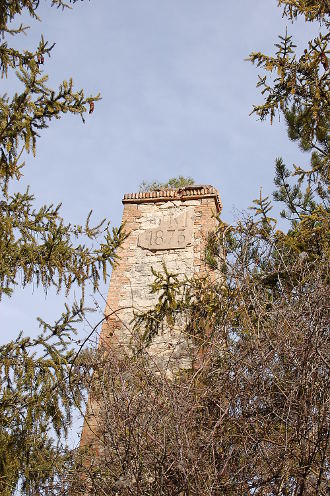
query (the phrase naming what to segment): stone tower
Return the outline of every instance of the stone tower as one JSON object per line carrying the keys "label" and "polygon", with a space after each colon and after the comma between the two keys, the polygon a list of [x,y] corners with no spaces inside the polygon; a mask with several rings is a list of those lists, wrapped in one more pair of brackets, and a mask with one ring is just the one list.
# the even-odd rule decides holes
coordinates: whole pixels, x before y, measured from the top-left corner
{"label": "stone tower", "polygon": [[[218,192],[214,187],[207,185],[194,186],[177,189],[167,189],[141,193],[125,194],[123,199],[124,209],[122,222],[125,230],[129,234],[118,251],[119,261],[112,273],[105,312],[105,317],[100,338],[100,345],[112,350],[129,351],[132,335],[132,320],[135,314],[153,308],[158,296],[150,293],[150,286],[154,279],[151,269],[162,272],[164,264],[169,272],[177,274],[181,277],[205,274],[208,269],[204,259],[205,244],[208,234],[216,228],[218,215],[222,207]],[[172,372],[177,368],[186,368],[190,366],[187,341],[178,328],[163,332],[153,340],[149,348],[149,354],[157,366]],[[89,407],[88,420],[83,429],[81,444],[85,445],[92,441],[91,428],[94,424],[97,413],[90,401]]]}

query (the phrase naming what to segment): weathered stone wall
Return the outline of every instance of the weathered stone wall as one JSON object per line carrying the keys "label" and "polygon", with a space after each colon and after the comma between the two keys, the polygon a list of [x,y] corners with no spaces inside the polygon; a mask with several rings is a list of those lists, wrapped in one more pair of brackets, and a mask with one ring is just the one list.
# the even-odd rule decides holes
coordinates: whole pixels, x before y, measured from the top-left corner
{"label": "weathered stone wall", "polygon": [[[177,274],[182,278],[196,274],[204,274],[208,269],[204,259],[205,243],[209,232],[214,230],[217,222],[216,217],[221,208],[218,192],[211,186],[195,186],[178,190],[165,190],[159,192],[125,195],[123,218],[124,228],[129,235],[122,245],[118,253],[120,259],[112,274],[105,312],[106,318],[101,332],[100,345],[108,349],[128,351],[132,341],[132,320],[135,312],[139,313],[152,308],[157,301],[158,296],[150,293],[150,286],[154,279],[151,269],[162,272],[164,263],[169,272]],[[166,329],[161,335],[155,337],[148,349],[150,358],[158,368],[169,370],[169,374],[179,368],[190,367],[189,340],[182,334],[180,328]],[[86,426],[81,440],[83,444],[89,438]]]}

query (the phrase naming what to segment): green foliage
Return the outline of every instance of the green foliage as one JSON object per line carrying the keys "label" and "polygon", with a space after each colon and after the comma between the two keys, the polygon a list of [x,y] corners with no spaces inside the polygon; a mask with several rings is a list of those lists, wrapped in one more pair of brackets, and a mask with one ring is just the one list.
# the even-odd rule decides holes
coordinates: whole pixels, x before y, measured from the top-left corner
{"label": "green foliage", "polygon": [[[320,32],[316,38],[310,41],[299,58],[296,53],[296,46],[288,34],[279,37],[279,43],[275,45],[277,49],[274,57],[257,52],[251,53],[248,60],[265,70],[267,75],[259,76],[258,86],[265,97],[264,104],[254,106],[253,110],[262,120],[269,116],[271,123],[277,112],[283,112],[287,123],[289,138],[298,142],[301,149],[305,151],[313,151],[309,168],[306,172],[302,167],[296,167],[295,173],[302,178],[306,174],[317,174],[324,180],[328,178],[329,156],[329,135],[330,95],[328,50],[329,32]],[[308,2],[283,0],[278,3],[284,5],[284,14],[293,19],[304,13],[306,20],[318,19],[322,26],[329,27],[329,5],[325,2],[316,1]]]}
{"label": "green foliage", "polygon": [[222,240],[223,230],[229,227],[221,221],[219,216],[219,214],[217,218],[218,224],[218,228],[215,232],[213,231],[209,232],[207,237],[205,246],[204,255],[205,262],[211,269],[215,270],[219,268],[221,264],[219,266],[219,262],[221,259],[223,254],[222,249]]}
{"label": "green foliage", "polygon": [[81,391],[71,384],[68,392],[68,377],[70,364],[74,355],[72,347],[72,336],[83,315],[83,307],[77,306],[72,309],[67,308],[54,327],[40,320],[41,334],[36,338],[23,337],[22,333],[13,341],[0,347],[1,400],[0,409],[0,490],[2,495],[13,494],[19,480],[22,493],[37,494],[43,486],[56,476],[56,472],[60,467],[65,451],[61,444],[56,444],[51,435],[50,428],[54,430],[55,435],[59,438],[66,435],[71,422],[72,407],[81,402]]}
{"label": "green foliage", "polygon": [[250,54],[249,60],[266,71],[266,76],[259,76],[258,86],[265,97],[264,103],[254,107],[253,112],[263,119],[270,115],[271,123],[277,111],[283,114],[286,122],[289,139],[297,143],[301,150],[309,154],[310,162],[308,168],[295,164],[290,171],[281,157],[276,159],[274,180],[276,189],[273,195],[275,200],[284,203],[285,207],[281,212],[281,216],[291,221],[291,228],[287,236],[282,235],[278,238],[297,252],[311,253],[313,257],[322,257],[328,250],[329,206],[329,169],[330,147],[329,125],[330,105],[330,78],[328,54],[330,6],[328,2],[320,1],[280,0],[279,4],[284,8],[283,13],[292,20],[303,14],[306,21],[319,21],[321,29],[326,28],[326,32],[320,32],[316,38],[310,41],[299,58],[296,53],[296,47],[290,35],[280,36],[280,42],[275,45],[277,49],[274,57],[257,52]]}
{"label": "green foliage", "polygon": [[144,343],[149,344],[162,327],[164,321],[170,326],[174,323],[173,312],[176,313],[182,308],[178,305],[178,297],[182,288],[182,284],[177,275],[170,273],[167,269],[165,264],[163,264],[163,272],[156,272],[153,268],[151,269],[155,279],[150,289],[151,294],[159,294],[158,301],[154,308],[145,314],[137,315],[134,324],[135,329],[139,329],[141,324],[143,323],[144,327],[143,339]]}
{"label": "green foliage", "polygon": [[292,20],[296,19],[299,15],[303,15],[306,22],[309,22],[317,20],[327,23],[325,16],[330,14],[330,8],[328,0],[278,0],[278,5],[283,6],[284,10],[284,14]]}
{"label": "green foliage", "polygon": [[[1,151],[0,162],[0,185],[3,191],[7,191],[8,181],[15,178],[19,180],[23,164],[22,157],[24,151],[36,153],[36,144],[39,130],[47,127],[51,119],[58,119],[65,113],[79,114],[83,119],[88,105],[95,101],[100,99],[100,95],[85,97],[83,90],[74,91],[72,79],[63,82],[56,91],[46,86],[48,77],[44,72],[43,68],[46,63],[45,56],[49,57],[55,44],[49,45],[42,36],[38,46],[33,53],[26,50],[20,52],[9,47],[7,41],[3,41],[0,47],[0,69],[3,76],[7,76],[9,70],[14,70],[17,78],[22,84],[24,89],[21,94],[15,93],[12,98],[4,94],[0,99],[1,120],[0,125]],[[7,34],[16,35],[26,33],[27,26],[21,25],[17,28],[11,28],[10,22],[26,8],[31,16],[38,19],[36,12],[39,2],[28,0],[24,1],[10,2],[1,1],[0,36],[5,39]],[[61,6],[66,5],[61,1],[52,1],[52,5]]]}
{"label": "green foliage", "polygon": [[212,232],[210,232],[207,238],[205,250],[205,260],[209,267],[213,269],[216,269],[218,265],[219,247],[219,242],[217,238],[216,233]]}
{"label": "green foliage", "polygon": [[259,199],[253,200],[254,206],[250,207],[251,210],[253,210],[256,217],[260,217],[260,221],[259,219],[256,224],[260,224],[262,229],[266,236],[268,235],[277,222],[276,219],[268,216],[269,212],[272,210],[272,206],[271,202],[268,197],[264,198],[262,196],[262,192],[260,189],[260,194]]}
{"label": "green foliage", "polygon": [[[115,250],[123,236],[121,229],[114,229],[110,232],[109,223],[101,222],[98,226],[91,227],[89,215],[84,226],[65,224],[59,213],[60,205],[55,208],[51,205],[35,210],[33,196],[28,191],[9,196],[0,204],[0,227],[2,235],[0,241],[0,248],[2,255],[0,263],[0,299],[2,294],[11,294],[18,280],[22,280],[23,287],[33,281],[37,285],[41,285],[46,289],[51,286],[55,286],[59,292],[64,287],[67,293],[73,284],[77,284],[83,288],[86,281],[92,281],[95,291],[98,287],[100,277],[106,278],[108,263],[113,264]],[[97,240],[102,233],[102,244],[92,251],[85,244],[79,243],[79,239],[92,240]],[[73,242],[78,239],[78,243]]]}
{"label": "green foliage", "polygon": [[[72,408],[79,405],[83,392],[78,370],[72,370],[75,357],[75,332],[88,309],[84,303],[86,283],[96,292],[101,278],[105,279],[116,258],[116,249],[125,236],[121,229],[110,229],[109,221],[103,221],[91,226],[91,212],[83,225],[74,225],[65,222],[60,213],[60,205],[45,205],[37,209],[34,195],[29,190],[19,191],[20,180],[26,157],[36,154],[40,130],[47,128],[50,123],[68,113],[79,115],[84,122],[86,112],[92,114],[95,102],[101,99],[99,95],[85,97],[84,90],[75,90],[71,78],[62,82],[57,90],[47,86],[48,77],[44,69],[54,46],[42,38],[34,51],[13,49],[9,43],[10,36],[28,34],[28,26],[14,24],[17,18],[26,11],[33,19],[39,20],[37,13],[39,0],[0,0],[0,69],[2,77],[16,76],[22,92],[0,97],[0,299],[11,296],[17,286],[23,287],[31,283],[44,289],[55,287],[58,292],[64,290],[67,296],[74,287],[78,303],[74,303],[71,308],[67,306],[57,323],[49,324],[39,319],[41,329],[38,337],[34,339],[20,333],[16,339],[0,347],[0,493],[5,496],[11,495],[18,491],[22,494],[54,494],[53,484],[62,468],[70,465],[70,456],[63,443],[71,422]],[[50,5],[64,9],[67,5],[61,0],[51,0]]]}
{"label": "green foliage", "polygon": [[152,191],[170,188],[176,189],[177,188],[183,188],[195,184],[195,180],[190,177],[179,176],[177,177],[170,178],[167,182],[163,183],[156,181],[148,182],[144,181],[140,184],[139,188],[140,192]]}

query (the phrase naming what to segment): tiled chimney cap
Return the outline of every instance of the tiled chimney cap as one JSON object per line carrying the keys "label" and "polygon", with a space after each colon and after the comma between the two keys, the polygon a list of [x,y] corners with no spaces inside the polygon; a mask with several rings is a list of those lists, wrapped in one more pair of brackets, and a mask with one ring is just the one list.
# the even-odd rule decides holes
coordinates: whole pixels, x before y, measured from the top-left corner
{"label": "tiled chimney cap", "polygon": [[124,203],[140,203],[164,201],[168,201],[179,200],[183,201],[187,200],[214,197],[218,212],[222,211],[222,205],[218,191],[212,185],[192,185],[179,188],[173,188],[159,189],[145,192],[131,193],[126,193],[122,201]]}

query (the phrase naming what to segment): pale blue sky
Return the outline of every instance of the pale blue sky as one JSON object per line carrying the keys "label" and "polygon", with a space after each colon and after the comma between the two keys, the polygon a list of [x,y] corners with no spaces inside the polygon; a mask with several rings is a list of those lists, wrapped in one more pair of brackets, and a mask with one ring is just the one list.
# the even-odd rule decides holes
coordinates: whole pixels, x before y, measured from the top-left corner
{"label": "pale blue sky", "polygon": [[[218,188],[224,205],[223,220],[233,221],[233,211],[246,209],[257,195],[261,186],[266,194],[271,193],[275,157],[282,155],[287,163],[298,162],[301,157],[296,146],[288,141],[283,123],[259,123],[255,116],[249,116],[253,104],[262,101],[256,86],[258,70],[244,60],[252,50],[259,50],[271,53],[278,34],[284,34],[286,26],[300,40],[308,39],[310,27],[302,22],[292,25],[282,18],[276,0],[238,0],[231,2],[216,0],[95,0],[77,3],[71,11],[62,12],[50,7],[50,2],[43,1],[39,11],[42,23],[34,22],[28,36],[7,40],[17,46],[26,45],[33,49],[43,32],[47,40],[56,42],[51,59],[45,58],[45,68],[53,86],[72,75],[77,89],[84,87],[88,95],[101,91],[103,100],[95,104],[95,110],[83,126],[80,119],[69,116],[52,123],[48,130],[43,131],[37,150],[37,158],[28,157],[22,184],[30,184],[40,203],[63,202],[63,216],[72,223],[83,222],[92,207],[96,219],[109,217],[115,226],[120,224],[122,209],[121,200],[125,192],[137,191],[140,181],[157,179],[164,181],[179,174],[192,176],[199,183],[211,184]],[[64,299],[51,293],[48,298],[29,287],[0,303],[2,325],[6,329],[4,341],[21,329],[34,334],[36,329],[35,317],[39,315],[50,320],[58,315]],[[10,88],[11,81],[0,81],[4,90]]]}
{"label": "pale blue sky", "polygon": [[296,146],[288,141],[283,125],[261,123],[253,116],[249,116],[253,104],[262,101],[255,86],[258,71],[244,60],[252,50],[272,51],[278,33],[283,35],[286,25],[302,39],[308,30],[306,23],[292,25],[282,18],[276,0],[239,0],[231,3],[218,0],[95,0],[76,3],[72,10],[63,12],[49,7],[50,2],[44,1],[39,11],[42,21],[33,23],[28,36],[21,39],[33,48],[42,33],[50,42],[56,42],[51,59],[46,58],[45,68],[53,85],[72,75],[77,88],[85,87],[87,95],[101,91],[103,100],[96,104],[94,113],[84,126],[77,117],[66,116],[41,134],[36,160],[29,157],[25,171],[25,183],[30,184],[41,201],[63,202],[63,212],[75,222],[83,219],[90,207],[94,209],[96,215],[110,217],[116,225],[121,219],[121,199],[124,192],[135,191],[143,179],[166,179],[179,174],[194,176],[197,183],[211,183],[219,189],[224,205],[224,218],[231,220],[233,206],[239,209],[246,208],[262,186],[267,193],[272,191],[273,166],[275,157],[282,154],[288,162],[296,160],[298,155]]}

